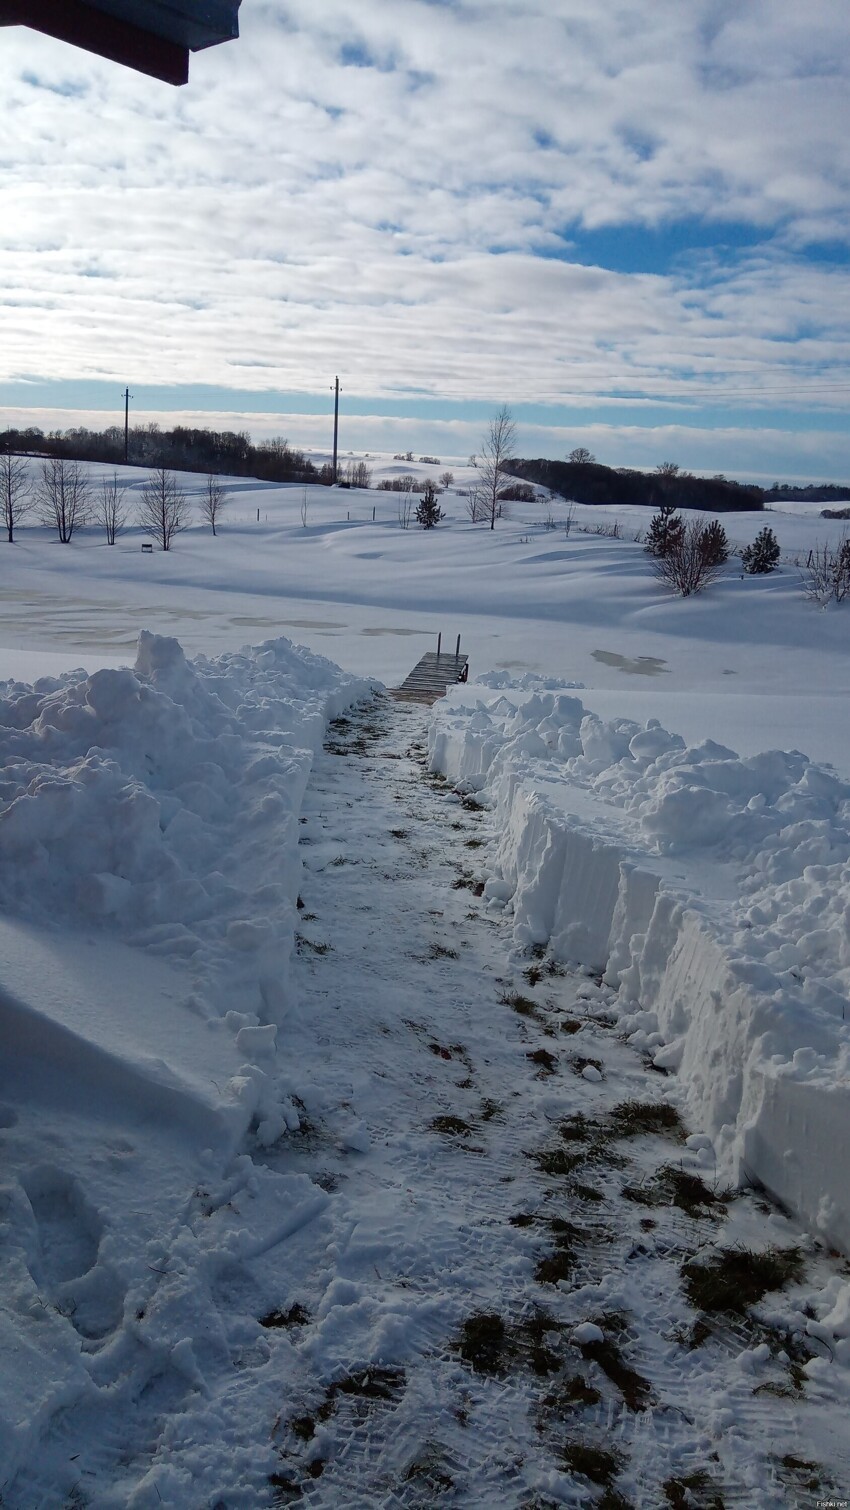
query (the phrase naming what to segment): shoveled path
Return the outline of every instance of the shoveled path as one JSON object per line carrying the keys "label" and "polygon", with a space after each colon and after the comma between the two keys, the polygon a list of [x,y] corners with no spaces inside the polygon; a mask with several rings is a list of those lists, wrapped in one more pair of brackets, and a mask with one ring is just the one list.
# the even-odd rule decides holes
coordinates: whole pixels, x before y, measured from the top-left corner
{"label": "shoveled path", "polygon": [[[332,725],[308,789],[301,825],[303,872],[299,939],[276,1056],[265,1057],[267,1085],[246,1144],[224,1168],[211,1153],[208,1178],[186,1191],[169,1229],[145,1249],[145,1286],[126,1299],[109,1294],[109,1330],[94,1337],[67,1307],[62,1347],[89,1355],[91,1386],[34,1426],[30,1459],[3,1493],[3,1510],[264,1510],[286,1504],[321,1510],[549,1510],[560,1505],[638,1510],[812,1507],[848,1494],[848,1363],[820,1321],[847,1293],[847,1269],[759,1195],[727,1196],[714,1169],[709,1141],[681,1123],[677,1079],[652,1071],[620,1035],[614,994],[591,976],[513,954],[510,919],[481,893],[494,853],[493,817],[426,770],[426,710],[378,699]],[[55,1199],[42,1213],[42,1245],[53,1265],[88,1263],[81,1210]],[[57,1326],[57,1307],[39,1303],[32,1324]],[[103,1286],[109,1274],[98,1264],[89,1283]],[[247,1070],[244,1089],[257,1092],[257,1070]]]}
{"label": "shoveled path", "polygon": [[[280,1409],[273,1426],[272,1501],[332,1510],[446,1505],[537,1510],[556,1505],[754,1507],[813,1505],[842,1490],[843,1375],[805,1325],[816,1299],[842,1268],[758,1194],[730,1197],[718,1186],[707,1140],[679,1120],[676,1080],[653,1071],[619,1038],[613,993],[584,973],[564,973],[552,960],[514,957],[508,919],[480,894],[493,837],[489,815],[426,771],[424,710],[377,701],[333,725],[310,787],[302,825],[304,876],[292,1046],[315,1043],[314,1073],[300,1095],[301,1128],[261,1158],[275,1170],[303,1172],[330,1197],[321,1218],[279,1253],[279,1305],[266,1319],[267,1369],[280,1371]],[[747,1286],[766,1295],[754,1308],[744,1304]]]}

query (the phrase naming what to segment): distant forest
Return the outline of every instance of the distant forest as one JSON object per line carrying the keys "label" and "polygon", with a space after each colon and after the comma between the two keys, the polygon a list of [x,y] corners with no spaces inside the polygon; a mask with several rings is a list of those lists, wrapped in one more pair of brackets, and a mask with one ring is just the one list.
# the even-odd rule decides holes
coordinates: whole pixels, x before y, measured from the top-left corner
{"label": "distant forest", "polygon": [[[127,460],[132,465],[169,468],[175,470],[246,476],[274,482],[298,481],[324,483],[333,482],[332,467],[328,464],[318,468],[299,450],[291,448],[286,440],[278,437],[253,445],[247,432],[222,432],[178,426],[170,430],[162,430],[155,424],[130,428]],[[53,431],[46,435],[40,429],[8,430],[3,434],[4,448],[17,453],[65,458],[118,465],[124,464],[124,427],[113,426],[101,432],[80,428]]]}
{"label": "distant forest", "polygon": [[781,500],[796,501],[824,502],[850,499],[850,484],[842,486],[829,484],[797,486],[777,483],[764,493],[765,503],[769,508],[772,502]]}
{"label": "distant forest", "polygon": [[[832,501],[850,498],[850,486],[822,485],[798,486],[777,482],[768,490],[719,477],[699,478],[666,463],[652,473],[605,466],[593,460],[539,460],[516,459],[508,463],[507,472],[581,504],[636,504],[656,508],[663,502],[673,502],[677,508],[709,511],[715,513],[759,509],[776,501]],[[332,483],[332,467],[327,463],[319,467],[281,436],[253,444],[247,432],[218,431],[180,426],[165,431],[154,423],[129,428],[128,462],[132,465],[250,477],[272,482]],[[20,455],[55,456],[119,466],[124,463],[124,429],[119,425],[98,432],[82,427],[44,432],[38,428],[8,429],[0,435],[0,448]]]}
{"label": "distant forest", "polygon": [[528,460],[511,460],[509,467],[511,474],[545,487],[565,498],[587,505],[612,505],[635,504],[656,508],[668,501],[683,509],[705,510],[713,513],[760,510],[764,507],[765,492],[760,487],[732,482],[723,477],[705,478],[694,476],[669,465],[651,474],[630,469],[614,469],[593,461],[556,461],[544,459]]}

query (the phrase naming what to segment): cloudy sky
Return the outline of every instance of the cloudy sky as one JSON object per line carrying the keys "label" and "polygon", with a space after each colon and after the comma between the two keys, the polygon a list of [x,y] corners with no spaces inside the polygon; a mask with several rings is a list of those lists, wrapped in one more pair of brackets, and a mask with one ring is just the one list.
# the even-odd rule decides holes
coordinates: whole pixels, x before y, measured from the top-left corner
{"label": "cloudy sky", "polygon": [[846,417],[850,398],[850,5],[844,0],[531,0],[242,0],[239,40],[192,56],[189,86],[176,90],[19,27],[0,29],[0,424],[105,425],[122,420],[121,389],[130,383],[133,417],[280,434],[305,447],[329,445],[333,376],[341,376],[341,446],[461,454],[477,449],[488,417],[504,402],[514,410],[522,454],[557,456],[582,443],[611,465],[652,466],[660,460],[736,476],[850,480]]}

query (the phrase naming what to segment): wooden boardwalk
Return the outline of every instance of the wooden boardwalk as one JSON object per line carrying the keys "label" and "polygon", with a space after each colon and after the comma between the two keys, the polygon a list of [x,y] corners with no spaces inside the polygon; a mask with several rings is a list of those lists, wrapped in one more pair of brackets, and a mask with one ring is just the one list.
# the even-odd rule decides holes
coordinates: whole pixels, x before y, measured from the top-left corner
{"label": "wooden boardwalk", "polygon": [[444,695],[448,687],[458,681],[468,661],[466,654],[457,654],[428,652],[420,660],[399,688],[390,689],[389,696],[396,700],[431,704]]}

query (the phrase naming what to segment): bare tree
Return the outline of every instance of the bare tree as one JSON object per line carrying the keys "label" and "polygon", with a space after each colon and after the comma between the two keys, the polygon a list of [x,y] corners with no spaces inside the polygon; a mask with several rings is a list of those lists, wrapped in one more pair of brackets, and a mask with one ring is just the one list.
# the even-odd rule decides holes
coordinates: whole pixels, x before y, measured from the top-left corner
{"label": "bare tree", "polygon": [[656,576],[666,585],[682,596],[688,596],[699,592],[711,582],[720,572],[722,565],[712,547],[704,518],[697,517],[688,521],[676,542],[672,544],[669,535],[665,554],[653,558],[652,563]]}
{"label": "bare tree", "polygon": [[482,456],[476,464],[479,475],[480,485],[490,523],[490,529],[494,530],[498,509],[499,491],[501,479],[507,473],[507,466],[515,445],[516,427],[508,407],[504,405],[491,420],[482,444]]}
{"label": "bare tree", "polygon": [[403,529],[409,528],[412,512],[413,485],[414,479],[412,475],[406,475],[404,480],[407,484],[403,491],[399,489],[398,512],[399,523]]}
{"label": "bare tree", "polygon": [[439,476],[439,481],[443,488],[448,489],[454,483],[454,475],[450,470],[446,470]]}
{"label": "bare tree", "polygon": [[586,447],[575,447],[569,454],[567,459],[570,463],[581,465],[595,463],[596,458]]}
{"label": "bare tree", "polygon": [[108,545],[114,545],[117,536],[125,526],[126,510],[124,505],[125,489],[119,482],[117,474],[113,473],[111,479],[103,476],[95,503],[95,514],[97,522],[104,528]]}
{"label": "bare tree", "polygon": [[163,551],[168,551],[175,535],[189,526],[189,505],[185,494],[179,486],[173,473],[161,466],[152,471],[143,489],[139,515],[140,523],[158,539]]}
{"label": "bare tree", "polygon": [[88,476],[79,462],[59,457],[52,457],[45,460],[42,465],[38,496],[43,523],[56,528],[61,543],[69,543],[75,531],[86,523],[90,504],[90,486]]}
{"label": "bare tree", "polygon": [[657,475],[668,478],[676,477],[680,472],[680,468],[679,464],[670,461],[666,461],[658,464],[655,469]]}
{"label": "bare tree", "polygon": [[348,462],[346,478],[352,488],[367,489],[371,487],[372,474],[365,461]]}
{"label": "bare tree", "polygon": [[214,473],[207,476],[205,487],[201,499],[201,510],[203,518],[210,524],[214,537],[216,534],[216,524],[229,501],[229,495],[219,476]]}
{"label": "bare tree", "polygon": [[482,489],[477,483],[467,489],[466,498],[466,511],[472,523],[479,523],[487,519],[487,508]]}
{"label": "bare tree", "polygon": [[33,508],[32,489],[27,473],[27,463],[23,457],[17,456],[7,450],[0,454],[0,505],[9,544],[14,542],[14,530],[21,520]]}

